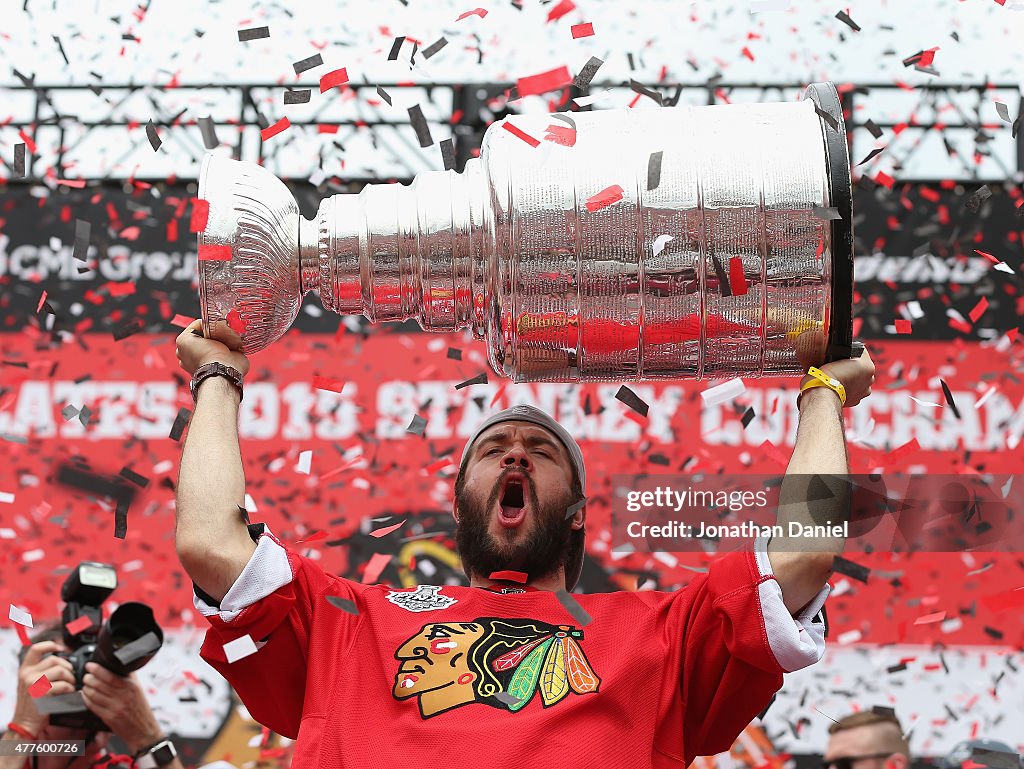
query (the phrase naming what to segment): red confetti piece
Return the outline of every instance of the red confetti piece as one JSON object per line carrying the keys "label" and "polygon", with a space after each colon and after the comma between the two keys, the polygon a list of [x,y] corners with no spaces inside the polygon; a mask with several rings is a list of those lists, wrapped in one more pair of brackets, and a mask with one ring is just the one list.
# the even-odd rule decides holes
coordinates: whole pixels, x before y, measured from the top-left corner
{"label": "red confetti piece", "polygon": [[524,584],[528,581],[528,574],[522,572],[510,570],[495,571],[489,575],[489,579],[494,580],[501,580],[517,582],[517,583]]}
{"label": "red confetti piece", "polygon": [[946,611],[941,611],[918,617],[913,624],[916,625],[929,624],[943,621],[946,617]]}
{"label": "red confetti piece", "polygon": [[550,125],[546,127],[547,133],[543,140],[564,146],[570,147],[574,146],[577,138],[576,130],[569,126],[563,125]]}
{"label": "red confetti piece", "polygon": [[297,544],[307,544],[328,538],[328,532],[324,530],[319,530],[307,537],[294,543]]}
{"label": "red confetti piece", "polygon": [[31,137],[25,133],[24,129],[19,129],[18,135],[25,144],[29,152],[33,154],[37,154],[37,146]]}
{"label": "red confetti piece", "polygon": [[52,685],[48,678],[44,675],[42,675],[29,687],[28,692],[32,698],[38,698],[45,695],[52,687]]}
{"label": "red confetti piece", "polygon": [[890,190],[894,187],[894,179],[884,172],[882,171],[877,171],[874,181]]}
{"label": "red confetti piece", "polygon": [[244,333],[245,329],[245,323],[237,309],[233,308],[227,313],[226,320],[229,327],[237,333],[240,334]]}
{"label": "red confetti piece", "polygon": [[198,233],[204,231],[207,225],[209,213],[209,201],[196,198],[192,202],[193,204],[189,229],[190,233]]}
{"label": "red confetti piece", "polygon": [[131,295],[135,293],[136,287],[133,282],[109,282],[105,285],[111,297],[121,297]]}
{"label": "red confetti piece", "polygon": [[284,117],[272,125],[266,128],[261,130],[261,140],[266,141],[290,127],[291,123],[288,117]]}
{"label": "red confetti piece", "polygon": [[470,16],[476,15],[481,18],[485,18],[488,12],[485,8],[476,8],[472,10],[462,13],[456,20],[456,22],[460,21]]}
{"label": "red confetti piece", "polygon": [[647,427],[647,418],[631,410],[628,410],[623,413],[624,417],[643,427]]}
{"label": "red confetti piece", "polygon": [[332,391],[337,393],[341,393],[345,383],[343,379],[320,376],[314,376],[313,381],[313,388],[318,389]]}
{"label": "red confetti piece", "polygon": [[175,314],[175,315],[170,322],[172,325],[180,327],[185,328],[192,323],[194,319],[188,317],[180,314]]}
{"label": "red confetti piece", "polygon": [[571,26],[572,39],[576,39],[593,36],[594,32],[592,23],[582,23]]}
{"label": "red confetti piece", "polygon": [[199,247],[198,259],[201,261],[230,261],[232,258],[232,247],[229,245],[220,245],[204,244]]}
{"label": "red confetti piece", "polygon": [[396,524],[380,528],[370,532],[370,536],[377,538],[381,538],[394,531],[395,531],[404,525],[405,521],[404,520]]}
{"label": "red confetti piece", "polygon": [[320,80],[320,92],[323,93],[333,87],[345,84],[349,79],[346,68],[340,68],[322,76]]}
{"label": "red confetti piece", "polygon": [[939,49],[939,47],[933,47],[922,52],[919,61],[915,63],[921,67],[928,67],[932,65],[935,55]]}
{"label": "red confetti piece", "polygon": [[573,0],[561,0],[555,7],[550,10],[547,19],[548,22],[556,21],[577,8]]}
{"label": "red confetti piece", "polygon": [[975,249],[975,253],[980,255],[989,261],[993,264],[998,264],[1001,262],[996,257],[989,253],[985,252]]}
{"label": "red confetti piece", "polygon": [[748,47],[744,46],[741,52],[745,57],[751,61],[755,60],[754,56]]}
{"label": "red confetti piece", "polygon": [[987,298],[983,296],[969,313],[969,316],[972,323],[977,323],[978,319],[982,316],[987,309],[989,304]]}
{"label": "red confetti piece", "polygon": [[32,644],[32,642],[28,635],[26,628],[20,624],[15,623],[15,628],[20,642],[22,646],[28,646]]}
{"label": "red confetti piece", "polygon": [[972,326],[965,321],[958,318],[949,318],[948,323],[949,326],[964,333],[970,333],[972,330]]}
{"label": "red confetti piece", "polygon": [[77,635],[93,626],[92,620],[87,616],[81,616],[66,624],[67,631],[72,635]]}
{"label": "red confetti piece", "polygon": [[571,83],[574,79],[565,65],[564,66],[535,75],[519,78],[517,82],[517,90],[520,97],[541,94],[561,88]]}
{"label": "red confetti piece", "polygon": [[920,447],[916,438],[914,438],[909,441],[901,445],[889,452],[887,456],[890,464],[894,463],[903,458],[919,451]]}
{"label": "red confetti piece", "polygon": [[366,567],[362,581],[363,584],[372,584],[376,582],[384,569],[388,564],[392,558],[392,554],[375,553],[371,558]]}
{"label": "red confetti piece", "polygon": [[729,274],[730,288],[734,296],[741,296],[748,294],[748,285],[744,274],[742,257],[736,256],[730,257]]}
{"label": "red confetti piece", "polygon": [[336,134],[339,129],[339,125],[318,124],[318,134]]}
{"label": "red confetti piece", "polygon": [[57,179],[56,182],[57,184],[66,186],[74,188],[83,188],[87,185],[85,180]]}
{"label": "red confetti piece", "polygon": [[47,291],[43,290],[38,303],[36,313],[40,312],[47,298]]}
{"label": "red confetti piece", "polygon": [[586,205],[587,210],[591,212],[595,212],[608,207],[622,200],[624,191],[622,187],[618,185],[611,185],[592,196],[587,200]]}
{"label": "red confetti piece", "polygon": [[895,322],[895,327],[898,334],[912,334],[912,325],[910,321],[903,319],[897,319]]}
{"label": "red confetti piece", "polygon": [[502,123],[503,128],[533,147],[539,146],[540,141],[534,138],[506,120],[506,121]]}

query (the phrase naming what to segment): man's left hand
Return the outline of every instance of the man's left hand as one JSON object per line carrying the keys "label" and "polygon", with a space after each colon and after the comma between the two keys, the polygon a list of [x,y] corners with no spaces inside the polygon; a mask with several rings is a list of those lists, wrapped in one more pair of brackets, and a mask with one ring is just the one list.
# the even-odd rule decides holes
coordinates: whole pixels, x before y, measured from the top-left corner
{"label": "man's left hand", "polygon": [[135,674],[123,678],[96,663],[86,663],[86,673],[83,680],[82,696],[89,709],[103,720],[126,745],[133,754],[160,740],[164,735],[158,724]]}

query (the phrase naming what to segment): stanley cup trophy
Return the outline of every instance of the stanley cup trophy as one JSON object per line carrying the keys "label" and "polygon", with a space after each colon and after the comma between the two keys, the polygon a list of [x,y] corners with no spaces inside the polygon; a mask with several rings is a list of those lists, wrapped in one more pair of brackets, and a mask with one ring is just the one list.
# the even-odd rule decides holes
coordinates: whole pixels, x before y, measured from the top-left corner
{"label": "stanley cup trophy", "polygon": [[208,154],[202,166],[199,197],[209,202],[208,226],[199,236],[200,295],[204,333],[248,354],[267,348],[291,326],[306,292],[315,291],[328,311],[366,316],[372,322],[414,319],[427,331],[450,332],[467,328],[486,343],[491,367],[515,382],[757,377],[795,374],[826,361],[858,354],[851,342],[853,273],[852,200],[847,138],[838,94],[832,83],[812,84],[798,102],[510,116],[486,130],[479,159],[468,160],[464,172],[422,172],[411,185],[372,184],[357,194],[337,194],[321,201],[314,221],[304,220],[288,187],[262,167]]}

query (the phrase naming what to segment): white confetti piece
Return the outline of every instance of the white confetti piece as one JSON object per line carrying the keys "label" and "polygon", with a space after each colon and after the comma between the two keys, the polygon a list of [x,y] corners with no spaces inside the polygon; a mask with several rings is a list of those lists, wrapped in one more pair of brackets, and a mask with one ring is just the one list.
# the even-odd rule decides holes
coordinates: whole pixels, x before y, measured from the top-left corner
{"label": "white confetti piece", "polygon": [[13,503],[15,499],[15,495],[13,493],[5,492],[0,492],[0,503]]}
{"label": "white confetti piece", "polygon": [[32,617],[30,613],[12,604],[11,603],[9,610],[9,619],[18,624],[28,628],[34,628]]}
{"label": "white confetti piece", "polygon": [[745,385],[742,379],[735,378],[722,384],[707,389],[702,392],[701,396],[706,406],[712,406],[721,404],[732,400],[745,392]]}
{"label": "white confetti piece", "polygon": [[949,633],[957,631],[961,629],[963,625],[962,618],[956,617],[943,621],[940,626],[943,633]]}
{"label": "white confetti piece", "polygon": [[906,307],[911,319],[919,319],[924,317],[924,312],[919,302],[915,300],[907,302]]}
{"label": "white confetti piece", "polygon": [[34,562],[43,559],[45,556],[45,550],[38,548],[33,550],[25,552],[22,557],[24,562]]}
{"label": "white confetti piece", "polygon": [[940,407],[942,404],[929,402],[917,398],[911,395],[907,395],[911,400],[923,406],[934,407]]}
{"label": "white confetti piece", "polygon": [[993,269],[999,271],[1009,274],[1015,274],[1013,270],[1006,263],[1002,261],[995,265],[994,265]]}
{"label": "white confetti piece", "polygon": [[256,652],[257,648],[251,637],[247,634],[238,638],[223,645],[224,652],[228,663],[233,663]]}
{"label": "white confetti piece", "polygon": [[652,246],[652,255],[657,256],[662,252],[666,244],[674,239],[673,236],[667,235],[660,235],[655,240]]}
{"label": "white confetti piece", "polygon": [[296,471],[299,473],[309,475],[311,468],[312,450],[300,451],[298,464],[296,466]]}
{"label": "white confetti piece", "polygon": [[975,409],[981,408],[984,404],[996,391],[996,387],[990,387],[975,403]]}
{"label": "white confetti piece", "polygon": [[862,634],[860,630],[854,629],[841,634],[837,638],[837,643],[840,645],[846,645],[854,643],[861,640]]}

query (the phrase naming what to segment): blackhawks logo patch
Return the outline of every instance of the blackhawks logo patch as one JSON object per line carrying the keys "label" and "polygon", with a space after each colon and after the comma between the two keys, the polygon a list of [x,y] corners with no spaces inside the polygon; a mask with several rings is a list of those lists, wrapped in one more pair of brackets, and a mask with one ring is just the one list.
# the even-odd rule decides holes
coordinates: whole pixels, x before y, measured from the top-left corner
{"label": "blackhawks logo patch", "polygon": [[395,656],[399,663],[392,695],[399,701],[416,696],[421,716],[425,719],[464,705],[479,703],[514,712],[521,710],[535,698],[539,698],[544,708],[555,706],[569,696],[597,693],[601,680],[592,668],[581,646],[583,631],[568,625],[555,625],[527,619],[478,618],[472,622],[433,623],[425,625],[396,651]]}

